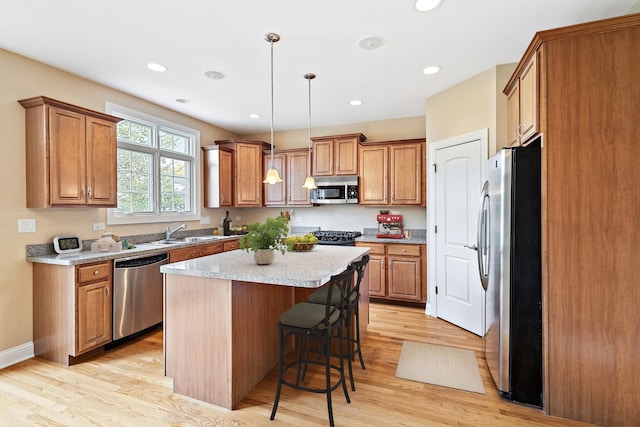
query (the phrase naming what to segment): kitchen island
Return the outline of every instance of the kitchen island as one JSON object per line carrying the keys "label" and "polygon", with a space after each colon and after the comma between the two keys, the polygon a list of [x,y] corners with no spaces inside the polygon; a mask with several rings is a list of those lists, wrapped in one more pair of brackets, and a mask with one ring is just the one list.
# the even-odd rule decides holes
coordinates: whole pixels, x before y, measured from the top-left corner
{"label": "kitchen island", "polygon": [[[273,264],[264,266],[255,265],[253,254],[238,250],[161,266],[164,277],[164,359],[165,375],[174,378],[174,392],[230,409],[235,408],[251,389],[278,363],[278,324],[280,315],[298,301],[305,300],[308,293],[328,282],[331,276],[342,271],[351,263],[369,252],[367,247],[316,246],[312,251],[277,253]],[[361,289],[364,305],[368,312],[368,291],[364,279]],[[361,332],[366,330],[367,316],[361,316]]]}

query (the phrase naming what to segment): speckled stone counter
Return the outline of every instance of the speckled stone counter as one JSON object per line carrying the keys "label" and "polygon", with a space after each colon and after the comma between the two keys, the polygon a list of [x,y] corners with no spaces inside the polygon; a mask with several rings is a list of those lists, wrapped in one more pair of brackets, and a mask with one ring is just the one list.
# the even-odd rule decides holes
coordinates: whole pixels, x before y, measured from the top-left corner
{"label": "speckled stone counter", "polygon": [[[281,314],[296,303],[298,292],[318,287],[329,280],[331,275],[344,270],[348,264],[370,251],[365,247],[316,246],[311,252],[288,252],[284,255],[277,253],[273,264],[259,267],[253,260],[253,254],[238,250],[161,266],[164,276],[164,329],[165,375],[172,377],[174,392],[233,410],[256,384],[276,365],[278,357],[278,323]],[[366,303],[368,303],[368,284],[366,287]]]}
{"label": "speckled stone counter", "polygon": [[331,276],[345,269],[348,263],[361,258],[365,254],[369,252],[367,247],[325,246],[319,245],[309,252],[296,252],[276,253],[274,261],[271,265],[256,265],[252,253],[241,251],[234,251],[161,266],[161,272],[170,274],[234,280],[270,284],[300,287],[316,288],[327,282]]}
{"label": "speckled stone counter", "polygon": [[409,244],[418,245],[426,245],[427,243],[426,229],[410,229],[412,237],[408,238],[395,239],[393,238],[377,238],[377,228],[365,228],[363,235],[357,238],[355,242],[382,243]]}

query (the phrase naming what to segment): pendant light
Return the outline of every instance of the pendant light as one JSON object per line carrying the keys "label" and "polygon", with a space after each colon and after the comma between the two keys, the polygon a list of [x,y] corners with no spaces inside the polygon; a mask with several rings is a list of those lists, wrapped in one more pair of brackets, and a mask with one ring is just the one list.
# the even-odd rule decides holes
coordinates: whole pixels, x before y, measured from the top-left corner
{"label": "pendant light", "polygon": [[262,182],[272,185],[282,182],[278,170],[273,167],[274,145],[274,106],[274,93],[273,86],[274,88],[273,79],[273,44],[281,39],[277,33],[267,33],[264,39],[270,43],[271,51],[271,150],[270,167],[266,174],[265,180]]}
{"label": "pendant light", "polygon": [[308,151],[308,167],[309,175],[306,179],[303,188],[310,190],[317,188],[315,181],[311,173],[311,147],[312,143],[311,138],[311,80],[317,76],[312,73],[308,73],[304,75],[304,78],[308,80]]}

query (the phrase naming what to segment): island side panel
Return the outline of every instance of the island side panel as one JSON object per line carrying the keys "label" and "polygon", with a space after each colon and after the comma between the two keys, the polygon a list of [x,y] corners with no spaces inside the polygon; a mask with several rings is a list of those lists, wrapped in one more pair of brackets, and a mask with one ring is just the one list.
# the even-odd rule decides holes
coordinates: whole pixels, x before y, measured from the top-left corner
{"label": "island side panel", "polygon": [[232,410],[231,379],[231,310],[232,280],[165,274],[165,310],[164,329],[166,374],[174,379],[174,392],[227,408]]}
{"label": "island side panel", "polygon": [[279,348],[278,343],[278,326],[280,315],[294,305],[294,287],[273,285],[239,281],[233,281],[232,314],[233,324],[232,349],[232,365],[233,409],[237,406],[246,395],[277,365]]}

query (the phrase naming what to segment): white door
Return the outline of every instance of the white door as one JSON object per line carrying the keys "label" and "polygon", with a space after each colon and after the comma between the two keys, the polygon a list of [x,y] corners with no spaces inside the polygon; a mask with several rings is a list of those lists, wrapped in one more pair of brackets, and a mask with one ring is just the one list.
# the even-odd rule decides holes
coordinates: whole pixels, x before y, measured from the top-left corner
{"label": "white door", "polygon": [[429,202],[430,233],[429,282],[432,314],[479,335],[484,335],[484,324],[485,295],[479,278],[476,247],[477,243],[477,221],[482,187],[485,179],[488,141],[488,130],[479,131],[430,144],[430,189]]}

